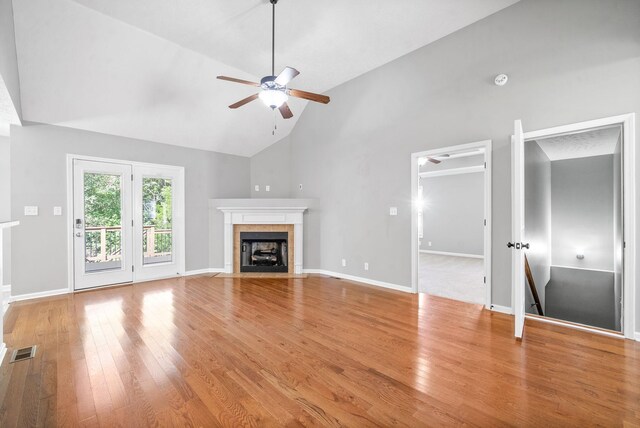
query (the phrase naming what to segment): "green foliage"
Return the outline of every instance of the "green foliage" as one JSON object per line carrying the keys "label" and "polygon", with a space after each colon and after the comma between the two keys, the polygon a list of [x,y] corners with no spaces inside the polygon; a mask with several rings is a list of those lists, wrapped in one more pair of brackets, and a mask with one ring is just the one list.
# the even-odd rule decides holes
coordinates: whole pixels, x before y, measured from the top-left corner
{"label": "green foliage", "polygon": [[[121,183],[120,176],[107,174],[87,173],[84,177],[85,227],[121,227]],[[171,179],[155,178],[143,178],[143,226],[152,226],[159,230],[172,229],[172,183]],[[119,254],[121,245],[121,230],[108,230],[106,234],[106,252],[111,255]],[[95,257],[101,250],[100,245],[100,231],[87,231],[85,235],[87,256]],[[155,251],[160,252],[166,252],[171,250],[171,233],[155,234]],[[143,244],[146,251],[146,235]]]}
{"label": "green foliage", "polygon": [[159,229],[171,229],[172,219],[172,183],[170,179],[154,178],[145,178],[143,181],[143,224],[146,226],[153,226]]}
{"label": "green foliage", "polygon": [[121,226],[121,201],[120,176],[103,174],[87,173],[84,178],[85,212],[85,222],[87,227],[114,226]]}

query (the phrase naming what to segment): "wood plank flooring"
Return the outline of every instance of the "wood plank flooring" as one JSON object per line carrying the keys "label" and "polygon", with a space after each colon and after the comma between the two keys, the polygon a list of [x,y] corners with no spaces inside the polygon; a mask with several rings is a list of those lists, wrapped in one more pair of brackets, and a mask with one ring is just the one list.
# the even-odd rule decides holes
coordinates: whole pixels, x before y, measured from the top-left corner
{"label": "wood plank flooring", "polygon": [[319,276],[302,279],[244,279],[201,276],[160,281],[12,304],[5,320],[5,341],[10,348],[37,344],[36,358],[9,365],[7,356],[0,368],[0,427],[29,426],[203,426],[485,426],[640,426],[640,346],[635,342],[595,335],[527,320],[525,340],[514,341],[511,317],[473,305],[431,296],[400,293]]}

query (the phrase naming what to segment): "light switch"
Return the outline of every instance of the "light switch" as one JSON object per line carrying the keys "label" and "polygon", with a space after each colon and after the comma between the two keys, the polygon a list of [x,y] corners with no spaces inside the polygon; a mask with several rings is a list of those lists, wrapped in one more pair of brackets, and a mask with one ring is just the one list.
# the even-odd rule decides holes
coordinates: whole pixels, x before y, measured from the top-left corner
{"label": "light switch", "polygon": [[61,216],[62,214],[62,207],[58,206],[55,206],[53,209],[53,215],[56,216]]}
{"label": "light switch", "polygon": [[270,185],[266,185],[265,187],[265,191],[268,192],[270,192]]}
{"label": "light switch", "polygon": [[24,215],[27,216],[37,216],[38,214],[38,206],[25,206],[24,209]]}
{"label": "light switch", "polygon": [[398,207],[390,207],[389,214],[391,216],[397,216],[398,213],[397,208]]}
{"label": "light switch", "polygon": [[260,191],[260,187],[259,185],[255,185],[254,188],[255,191],[258,192]]}

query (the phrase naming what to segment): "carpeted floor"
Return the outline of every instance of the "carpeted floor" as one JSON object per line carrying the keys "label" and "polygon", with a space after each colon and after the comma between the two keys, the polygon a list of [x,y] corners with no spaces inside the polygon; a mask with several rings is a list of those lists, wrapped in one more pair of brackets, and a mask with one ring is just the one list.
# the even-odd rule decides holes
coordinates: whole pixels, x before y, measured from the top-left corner
{"label": "carpeted floor", "polygon": [[484,265],[484,260],[478,258],[462,257],[420,253],[419,278],[419,291],[433,295],[454,299],[467,302],[481,304],[485,304]]}

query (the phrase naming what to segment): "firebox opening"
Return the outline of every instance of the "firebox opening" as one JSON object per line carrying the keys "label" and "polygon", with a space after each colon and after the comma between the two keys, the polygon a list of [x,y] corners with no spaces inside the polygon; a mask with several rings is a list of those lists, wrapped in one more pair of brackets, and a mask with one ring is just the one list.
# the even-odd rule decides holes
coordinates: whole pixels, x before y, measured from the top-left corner
{"label": "firebox opening", "polygon": [[240,266],[240,272],[288,272],[288,232],[240,232],[240,239],[241,243]]}

